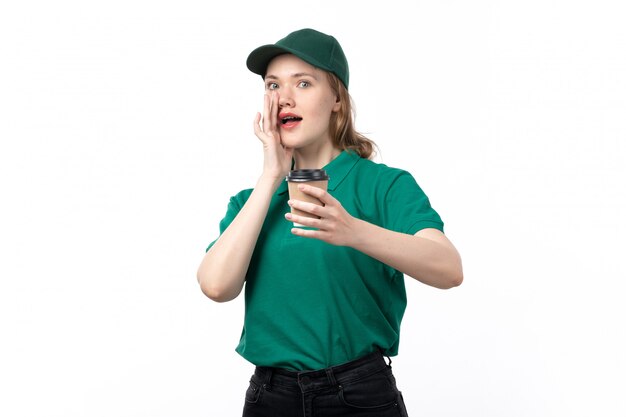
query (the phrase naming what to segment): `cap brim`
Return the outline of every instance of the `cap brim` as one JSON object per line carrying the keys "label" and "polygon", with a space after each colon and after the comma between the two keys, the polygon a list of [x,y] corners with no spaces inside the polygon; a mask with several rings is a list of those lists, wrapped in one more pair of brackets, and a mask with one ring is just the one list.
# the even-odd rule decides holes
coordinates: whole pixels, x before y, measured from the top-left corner
{"label": "cap brim", "polygon": [[268,66],[271,60],[277,56],[284,54],[292,54],[314,66],[325,70],[330,71],[326,66],[321,64],[316,60],[304,54],[299,51],[293,50],[287,47],[279,46],[273,44],[269,44],[257,48],[251,52],[247,59],[246,64],[249,70],[264,77]]}

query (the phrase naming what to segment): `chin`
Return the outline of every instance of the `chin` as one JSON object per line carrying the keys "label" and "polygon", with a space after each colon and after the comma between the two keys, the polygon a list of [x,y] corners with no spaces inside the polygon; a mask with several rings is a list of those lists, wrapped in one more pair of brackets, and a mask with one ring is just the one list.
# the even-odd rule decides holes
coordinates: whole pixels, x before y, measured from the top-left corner
{"label": "chin", "polygon": [[295,150],[305,148],[315,144],[318,141],[304,138],[296,136],[286,135],[281,135],[281,143],[286,147],[291,148]]}
{"label": "chin", "polygon": [[285,146],[289,148],[297,149],[306,146],[306,142],[302,141],[303,140],[298,140],[298,138],[293,138],[281,136],[281,143]]}

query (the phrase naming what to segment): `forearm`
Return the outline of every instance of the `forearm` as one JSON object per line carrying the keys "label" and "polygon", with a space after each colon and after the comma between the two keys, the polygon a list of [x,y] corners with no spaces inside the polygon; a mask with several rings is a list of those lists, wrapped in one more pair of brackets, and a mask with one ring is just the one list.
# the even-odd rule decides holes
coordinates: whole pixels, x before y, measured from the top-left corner
{"label": "forearm", "polygon": [[242,290],[249,264],[273,194],[278,186],[279,180],[262,176],[247,201],[233,221],[211,248],[204,256],[197,273],[198,281],[204,294],[213,300],[220,302],[229,301],[237,297]]}
{"label": "forearm", "polygon": [[452,244],[444,244],[422,237],[391,231],[361,220],[356,220],[355,228],[354,241],[350,246],[430,286],[445,289],[460,285],[463,278],[460,256]]}

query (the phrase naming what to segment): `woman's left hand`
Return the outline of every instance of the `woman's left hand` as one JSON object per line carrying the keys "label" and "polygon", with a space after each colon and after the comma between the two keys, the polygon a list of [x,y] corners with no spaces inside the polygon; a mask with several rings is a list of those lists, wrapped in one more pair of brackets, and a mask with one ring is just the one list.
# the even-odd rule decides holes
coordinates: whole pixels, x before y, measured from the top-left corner
{"label": "woman's left hand", "polygon": [[312,214],[321,218],[311,218],[289,213],[284,216],[288,220],[309,227],[315,228],[318,230],[312,230],[295,227],[292,229],[292,233],[299,236],[318,239],[331,244],[339,246],[353,246],[356,235],[356,229],[358,220],[350,215],[337,200],[327,192],[317,187],[302,184],[298,186],[301,191],[320,200],[325,205],[322,206],[298,200],[290,200],[289,205],[296,209]]}

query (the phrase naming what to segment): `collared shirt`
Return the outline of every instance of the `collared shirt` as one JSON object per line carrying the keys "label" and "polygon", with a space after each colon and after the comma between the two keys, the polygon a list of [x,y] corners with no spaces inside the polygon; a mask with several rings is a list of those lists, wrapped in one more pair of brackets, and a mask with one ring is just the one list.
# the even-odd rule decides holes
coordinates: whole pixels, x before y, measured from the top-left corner
{"label": "collared shirt", "polygon": [[[332,245],[319,240],[296,236],[291,233],[292,224],[283,217],[289,211],[287,185],[285,181],[279,186],[272,199],[246,274],[245,297],[246,308],[243,329],[237,352],[254,365],[278,367],[293,370],[309,370],[320,369],[350,361],[379,349],[394,357],[398,351],[400,326],[406,306],[406,294],[402,273],[352,248]],[[328,192],[341,203],[350,215],[393,231],[411,234],[425,228],[434,228],[443,231],[443,223],[427,197],[411,175],[406,171],[370,161],[348,151],[344,151],[324,167],[329,176]],[[225,217],[220,223],[220,234],[227,228],[253,192],[249,188],[231,198]]]}

